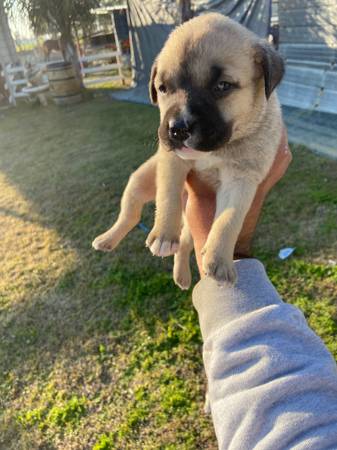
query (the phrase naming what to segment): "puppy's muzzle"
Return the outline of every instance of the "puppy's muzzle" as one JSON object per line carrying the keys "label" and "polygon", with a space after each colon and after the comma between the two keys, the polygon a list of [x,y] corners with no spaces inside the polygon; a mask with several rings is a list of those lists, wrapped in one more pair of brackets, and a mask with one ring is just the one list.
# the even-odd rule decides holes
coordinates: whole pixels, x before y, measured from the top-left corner
{"label": "puppy's muzzle", "polygon": [[181,147],[187,139],[191,136],[192,130],[192,123],[187,121],[182,118],[176,119],[170,119],[169,124],[168,134],[171,141],[174,145]]}

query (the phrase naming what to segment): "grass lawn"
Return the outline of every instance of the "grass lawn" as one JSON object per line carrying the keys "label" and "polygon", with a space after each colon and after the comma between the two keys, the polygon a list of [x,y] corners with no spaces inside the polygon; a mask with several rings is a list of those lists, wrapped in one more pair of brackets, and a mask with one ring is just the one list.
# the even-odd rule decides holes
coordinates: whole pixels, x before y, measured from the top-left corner
{"label": "grass lawn", "polygon": [[[201,357],[201,340],[196,315],[191,305],[191,292],[183,293],[171,281],[172,261],[152,257],[144,247],[145,233],[136,228],[113,254],[96,253],[91,248],[92,239],[107,228],[117,215],[120,196],[129,174],[154,151],[158,113],[154,108],[97,98],[65,109],[27,105],[6,112],[0,120],[0,236],[0,448],[5,450],[68,449],[174,450],[217,449],[211,422],[202,412],[205,386]],[[337,260],[337,163],[298,147],[293,147],[294,161],[286,176],[269,196],[255,239],[255,254],[266,264],[269,275],[285,300],[300,307],[313,327],[337,358],[337,323],[336,319],[337,267],[332,263]],[[277,259],[278,250],[285,246],[296,246],[296,254],[284,263]],[[146,209],[143,220],[148,227],[152,225],[153,210],[151,206]]]}

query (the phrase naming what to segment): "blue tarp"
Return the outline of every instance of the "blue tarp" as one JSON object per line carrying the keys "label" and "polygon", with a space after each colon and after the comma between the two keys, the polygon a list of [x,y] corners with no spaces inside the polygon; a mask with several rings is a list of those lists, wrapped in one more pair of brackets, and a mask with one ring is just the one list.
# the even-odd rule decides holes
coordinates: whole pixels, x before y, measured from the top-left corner
{"label": "blue tarp", "polygon": [[[131,52],[133,72],[133,84],[134,88],[128,91],[121,91],[113,94],[114,98],[143,103],[149,103],[147,86],[151,67],[154,59],[161,49],[169,33],[179,22],[177,0],[128,0],[128,12],[131,41]],[[195,16],[212,10],[229,16],[243,24],[263,38],[268,34],[271,10],[271,0],[194,0],[191,5]]]}

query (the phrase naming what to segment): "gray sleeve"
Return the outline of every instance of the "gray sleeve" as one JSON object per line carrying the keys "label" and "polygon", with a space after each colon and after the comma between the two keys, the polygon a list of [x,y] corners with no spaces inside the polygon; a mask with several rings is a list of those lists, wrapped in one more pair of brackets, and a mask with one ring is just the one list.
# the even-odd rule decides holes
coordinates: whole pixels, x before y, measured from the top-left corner
{"label": "gray sleeve", "polygon": [[334,360],[320,339],[308,326],[303,315],[297,308],[283,302],[269,280],[261,263],[254,259],[235,261],[238,277],[236,286],[219,286],[211,279],[205,278],[198,283],[193,292],[193,302],[198,312],[204,342],[203,355],[208,384],[211,411],[219,448],[223,450],[284,450],[288,449],[307,450],[337,449],[337,372]]}

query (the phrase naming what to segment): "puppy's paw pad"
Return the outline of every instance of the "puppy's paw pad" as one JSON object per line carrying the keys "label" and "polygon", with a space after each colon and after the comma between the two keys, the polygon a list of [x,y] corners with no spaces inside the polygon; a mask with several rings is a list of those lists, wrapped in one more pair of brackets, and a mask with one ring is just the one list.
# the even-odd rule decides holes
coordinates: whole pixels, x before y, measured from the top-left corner
{"label": "puppy's paw pad", "polygon": [[237,278],[235,269],[232,261],[222,256],[212,252],[212,253],[207,250],[203,251],[202,267],[205,275],[210,277],[216,280],[220,285],[226,282],[234,284]]}
{"label": "puppy's paw pad", "polygon": [[92,243],[92,247],[96,250],[104,251],[107,252],[111,251],[117,246],[118,242],[114,237],[113,234],[107,233],[105,233],[96,237]]}

